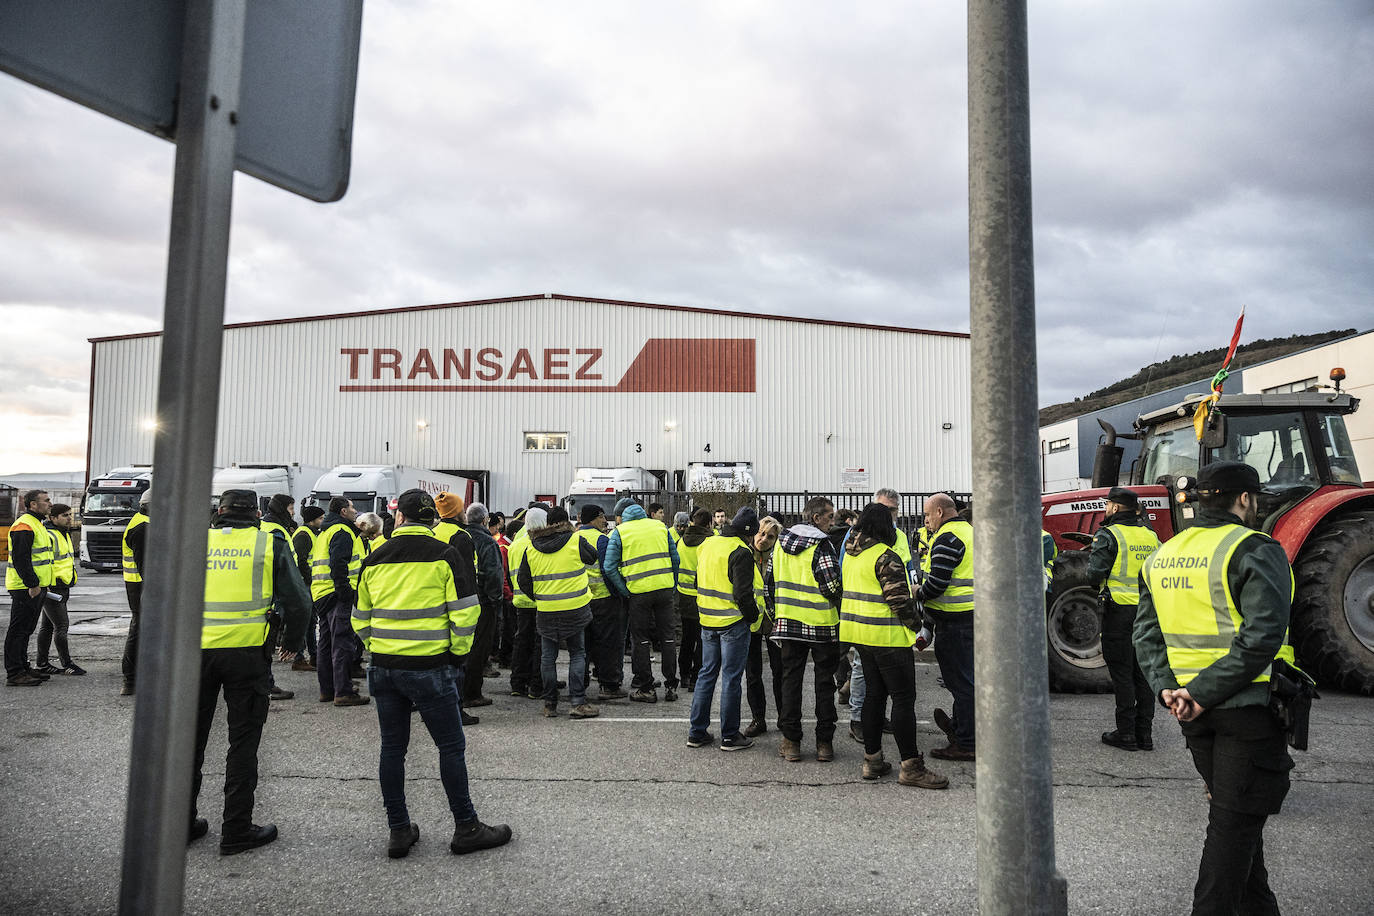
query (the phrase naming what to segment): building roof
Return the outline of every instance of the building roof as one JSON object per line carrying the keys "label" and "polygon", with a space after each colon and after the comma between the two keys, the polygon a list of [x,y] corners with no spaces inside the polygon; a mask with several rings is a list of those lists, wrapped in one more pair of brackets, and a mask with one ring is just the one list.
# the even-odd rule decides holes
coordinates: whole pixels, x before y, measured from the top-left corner
{"label": "building roof", "polygon": [[[570,302],[585,302],[682,312],[815,324],[851,328],[963,338],[970,337],[967,333],[792,316],[754,313],[736,310],[669,305],[549,293],[523,296],[391,308],[226,324],[225,329],[233,329],[373,316],[521,302],[542,299]],[[89,338],[92,343],[160,336],[160,331]]]}

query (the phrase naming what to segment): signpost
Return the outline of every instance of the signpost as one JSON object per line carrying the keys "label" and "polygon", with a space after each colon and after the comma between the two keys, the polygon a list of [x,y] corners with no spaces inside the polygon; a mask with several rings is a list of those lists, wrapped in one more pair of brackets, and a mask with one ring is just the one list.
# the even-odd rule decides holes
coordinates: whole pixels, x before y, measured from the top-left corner
{"label": "signpost", "polygon": [[204,599],[205,495],[210,492],[216,427],[233,177],[236,168],[317,201],[337,200],[347,187],[362,0],[318,0],[248,4],[246,0],[116,0],[95,4],[72,0],[11,0],[0,7],[0,69],[177,143],[154,459],[158,480],[153,488],[125,830],[120,910],[125,916],[180,913],[182,909],[199,661],[200,607]]}

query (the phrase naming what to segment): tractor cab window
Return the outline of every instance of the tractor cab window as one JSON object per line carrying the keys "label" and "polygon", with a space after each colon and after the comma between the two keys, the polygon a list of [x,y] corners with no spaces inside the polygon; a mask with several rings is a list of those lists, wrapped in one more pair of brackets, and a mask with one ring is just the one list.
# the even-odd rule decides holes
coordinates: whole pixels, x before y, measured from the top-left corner
{"label": "tractor cab window", "polygon": [[1261,514],[1313,491],[1320,485],[1319,473],[1307,438],[1305,422],[1300,412],[1250,416],[1234,415],[1229,417],[1228,441],[1225,447],[1212,451],[1212,460],[1234,460],[1244,462],[1257,470],[1261,484],[1265,489],[1261,499]]}
{"label": "tractor cab window", "polygon": [[1362,481],[1348,433],[1342,416],[1335,414],[1321,414],[1316,418],[1319,441],[1326,452],[1333,483],[1347,483],[1359,485]]}
{"label": "tractor cab window", "polygon": [[1141,462],[1142,470],[1139,483],[1170,485],[1180,475],[1195,476],[1198,469],[1199,447],[1191,418],[1162,425],[1151,431],[1142,448]]}

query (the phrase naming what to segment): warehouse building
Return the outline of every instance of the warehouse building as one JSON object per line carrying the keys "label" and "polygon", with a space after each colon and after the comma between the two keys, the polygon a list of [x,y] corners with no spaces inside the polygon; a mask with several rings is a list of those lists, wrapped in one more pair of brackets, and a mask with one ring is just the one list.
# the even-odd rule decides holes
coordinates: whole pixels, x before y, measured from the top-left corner
{"label": "warehouse building", "polygon": [[[346,464],[404,465],[480,477],[490,506],[504,509],[566,495],[578,467],[643,467],[672,489],[685,488],[687,467],[696,462],[750,462],[759,490],[821,492],[889,486],[915,491],[971,489],[970,350],[967,334],[545,294],[541,295],[226,325],[216,463],[289,462],[330,467]],[[93,338],[88,474],[152,460],[160,334]]]}
{"label": "warehouse building", "polygon": [[[1253,365],[1232,369],[1223,389],[1229,394],[1278,394],[1300,392],[1331,385],[1329,374],[1333,368],[1342,367],[1349,373],[1342,389],[1363,401],[1361,409],[1344,419],[1357,463],[1364,480],[1374,480],[1374,367],[1374,331],[1356,334]],[[1204,393],[1210,388],[1210,377],[1051,424],[1040,428],[1042,492],[1049,493],[1073,491],[1090,487],[1097,446],[1103,435],[1099,419],[1111,424],[1119,433],[1131,433],[1135,418],[1183,401],[1189,395]],[[1140,442],[1132,440],[1117,440],[1124,449],[1122,479],[1129,478],[1131,463],[1139,456]]]}

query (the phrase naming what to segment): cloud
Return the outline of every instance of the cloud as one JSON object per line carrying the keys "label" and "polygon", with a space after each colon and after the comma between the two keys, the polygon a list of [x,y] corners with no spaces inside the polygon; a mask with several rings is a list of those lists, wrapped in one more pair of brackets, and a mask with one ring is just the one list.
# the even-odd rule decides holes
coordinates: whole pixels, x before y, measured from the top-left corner
{"label": "cloud", "polygon": [[[966,23],[963,4],[879,1],[853,6],[752,1],[461,4],[414,1],[367,5],[358,86],[351,189],[342,201],[322,207],[238,175],[226,303],[230,321],[550,292],[964,330],[968,328]],[[1063,1],[1032,4],[1029,23],[1040,400],[1067,400],[1122,377],[1155,358],[1222,344],[1242,303],[1254,337],[1370,324],[1374,240],[1374,105],[1374,14],[1366,4],[1172,0],[1140,7]],[[0,174],[0,307],[82,362],[85,336],[155,328],[163,306],[173,146],[8,78],[0,81]],[[87,367],[45,374],[56,404],[79,395]],[[80,319],[52,324],[49,310],[68,310]]]}

